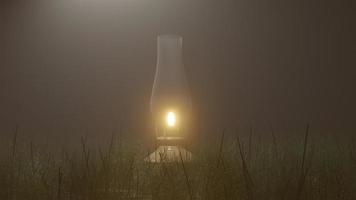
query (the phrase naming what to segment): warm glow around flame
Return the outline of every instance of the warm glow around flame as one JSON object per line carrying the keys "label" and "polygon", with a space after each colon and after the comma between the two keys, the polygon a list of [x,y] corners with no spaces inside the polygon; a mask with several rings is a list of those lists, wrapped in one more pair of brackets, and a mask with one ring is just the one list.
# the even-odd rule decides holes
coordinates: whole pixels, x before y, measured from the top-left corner
{"label": "warm glow around flame", "polygon": [[172,112],[168,112],[166,119],[167,125],[171,127],[173,127],[175,125],[176,121],[176,117],[174,113]]}

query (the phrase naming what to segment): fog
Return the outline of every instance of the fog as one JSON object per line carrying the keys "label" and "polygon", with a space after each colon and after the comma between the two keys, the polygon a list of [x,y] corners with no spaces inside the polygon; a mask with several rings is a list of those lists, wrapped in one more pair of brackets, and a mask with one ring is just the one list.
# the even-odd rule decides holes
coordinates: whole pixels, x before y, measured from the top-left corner
{"label": "fog", "polygon": [[274,0],[267,1],[235,0],[34,0],[30,1],[1,1],[0,120],[0,134],[11,134],[18,123],[22,134],[32,137],[50,138],[65,142],[70,138],[85,134],[101,138],[120,128],[131,134],[144,135],[150,134],[152,127],[149,110],[149,104],[156,63],[156,39],[159,34],[177,34],[182,36],[185,66],[192,94],[194,126],[211,131],[219,130],[225,127],[233,129],[239,126],[268,127],[273,126],[277,129],[294,130],[302,129],[308,121],[313,129],[338,133],[356,130],[354,126],[356,108],[355,79],[355,15],[350,2],[344,1],[308,1]]}

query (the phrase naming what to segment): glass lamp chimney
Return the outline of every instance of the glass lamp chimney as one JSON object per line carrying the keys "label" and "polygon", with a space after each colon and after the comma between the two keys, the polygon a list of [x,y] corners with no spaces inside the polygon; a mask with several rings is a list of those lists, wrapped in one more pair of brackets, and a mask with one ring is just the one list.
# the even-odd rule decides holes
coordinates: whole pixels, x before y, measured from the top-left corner
{"label": "glass lamp chimney", "polygon": [[191,102],[189,92],[189,88],[184,68],[182,43],[184,39],[180,36],[174,35],[159,35],[157,41],[157,63],[150,104],[150,108],[156,127],[156,135],[158,139],[183,138],[188,124],[191,107]]}

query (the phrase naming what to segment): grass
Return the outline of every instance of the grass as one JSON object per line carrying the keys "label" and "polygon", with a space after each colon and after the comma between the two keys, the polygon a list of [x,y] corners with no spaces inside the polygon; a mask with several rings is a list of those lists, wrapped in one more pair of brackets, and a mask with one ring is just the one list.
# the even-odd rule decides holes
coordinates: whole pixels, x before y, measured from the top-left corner
{"label": "grass", "polygon": [[268,132],[258,134],[251,131],[246,134],[236,134],[225,130],[214,139],[201,139],[191,143],[187,148],[194,153],[194,162],[185,162],[181,159],[174,163],[149,164],[143,161],[145,156],[149,153],[144,146],[129,140],[119,140],[113,135],[106,148],[97,148],[89,147],[87,137],[82,137],[78,144],[80,152],[63,152],[57,155],[33,143],[20,142],[18,138],[18,128],[14,132],[13,137],[4,147],[0,162],[0,199],[24,199],[28,200],[49,199],[61,200],[74,199],[96,200],[105,199],[204,199],[244,199],[297,200],[318,199],[322,200],[351,199],[356,199],[356,144],[351,136],[321,135],[310,134],[309,125],[304,132],[297,136],[277,134],[272,130]]}

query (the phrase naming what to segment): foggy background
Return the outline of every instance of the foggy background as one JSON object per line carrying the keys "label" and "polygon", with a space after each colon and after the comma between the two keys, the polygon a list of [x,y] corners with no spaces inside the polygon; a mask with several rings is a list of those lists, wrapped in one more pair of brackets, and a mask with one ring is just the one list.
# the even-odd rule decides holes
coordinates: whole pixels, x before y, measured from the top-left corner
{"label": "foggy background", "polygon": [[150,122],[149,101],[156,66],[156,37],[160,34],[177,34],[182,36],[186,70],[192,93],[195,125],[207,132],[221,129],[249,126],[265,128],[272,126],[280,130],[292,131],[304,128],[306,123],[310,122],[313,130],[338,133],[355,131],[356,96],[355,91],[356,76],[355,47],[355,13],[350,1],[242,0],[35,0],[19,1],[1,1],[0,108],[0,135],[12,134],[17,123],[22,135],[52,139],[58,142],[65,142],[84,134],[100,138],[105,137],[115,130],[122,129],[131,134],[144,135],[151,134],[152,126]]}

